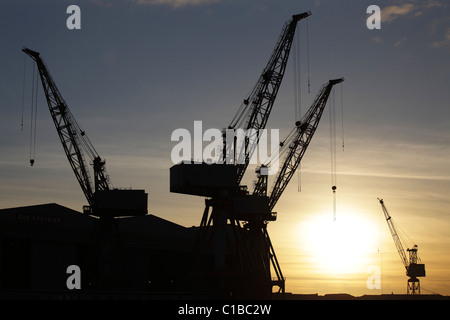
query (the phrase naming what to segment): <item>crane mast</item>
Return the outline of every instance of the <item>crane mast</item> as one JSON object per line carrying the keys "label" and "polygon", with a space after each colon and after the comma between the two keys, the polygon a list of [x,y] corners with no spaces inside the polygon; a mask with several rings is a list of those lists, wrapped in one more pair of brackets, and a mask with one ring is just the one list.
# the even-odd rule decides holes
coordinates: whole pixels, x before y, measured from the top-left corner
{"label": "crane mast", "polygon": [[[284,75],[291,47],[297,24],[301,20],[310,16],[312,12],[308,11],[297,15],[293,15],[291,20],[286,22],[279,39],[267,64],[253,89],[241,105],[238,112],[233,119],[227,129],[234,129],[241,128],[251,132],[242,145],[242,150],[234,150],[235,156],[233,159],[237,159],[238,183],[240,183],[248,165],[250,159],[259,140],[259,130],[265,128]],[[223,156],[225,160],[233,146],[224,144]]]}
{"label": "crane mast", "polygon": [[[101,159],[93,146],[73,116],[65,101],[59,91],[39,53],[24,47],[22,51],[32,58],[37,64],[47,103],[59,137],[68,160],[70,164],[90,207],[94,207],[94,193],[99,190],[110,190],[109,180],[105,168],[105,161]],[[92,186],[91,180],[84,155],[84,152],[88,154],[92,160],[94,169],[94,186]]]}
{"label": "crane mast", "polygon": [[390,231],[398,252],[404,266],[406,270],[406,274],[409,278],[407,282],[407,294],[420,294],[420,282],[418,277],[425,277],[425,265],[418,263],[419,259],[417,254],[418,246],[414,245],[412,249],[408,248],[407,250],[409,254],[409,260],[402,243],[399,237],[391,217],[388,212],[383,200],[378,198],[380,203]]}
{"label": "crane mast", "polygon": [[[284,141],[282,147],[287,150],[287,154],[283,162],[283,164],[276,177],[269,199],[269,209],[272,211],[299,165],[304,154],[317,128],[333,86],[344,81],[343,77],[338,79],[330,80],[322,87],[311,106],[301,120],[296,122],[295,127]],[[257,170],[258,176],[258,180],[256,181],[253,193],[255,195],[266,195],[267,191],[267,180],[268,176],[258,168]],[[264,165],[261,167],[266,167],[269,165]]]}

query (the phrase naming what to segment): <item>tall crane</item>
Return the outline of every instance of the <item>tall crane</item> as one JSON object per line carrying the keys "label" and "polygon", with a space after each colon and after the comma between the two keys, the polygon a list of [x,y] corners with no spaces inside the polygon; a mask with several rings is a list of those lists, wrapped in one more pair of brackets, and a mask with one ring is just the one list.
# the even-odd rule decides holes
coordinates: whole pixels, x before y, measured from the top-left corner
{"label": "tall crane", "polygon": [[254,87],[239,108],[237,113],[228,127],[228,129],[235,129],[240,128],[252,133],[245,137],[245,141],[242,145],[242,150],[237,150],[224,142],[224,150],[223,155],[225,161],[228,154],[229,157],[230,150],[233,150],[233,159],[236,159],[237,171],[237,182],[240,183],[244,175],[250,159],[254,151],[259,140],[259,130],[265,128],[269,117],[284,75],[290,52],[297,24],[301,20],[310,16],[312,12],[308,11],[300,14],[293,15],[291,20],[286,22],[279,39],[267,64]]}
{"label": "tall crane", "polygon": [[[118,282],[122,283],[120,245],[119,233],[115,218],[121,216],[147,215],[147,203],[148,195],[142,190],[117,189],[111,187],[108,175],[105,168],[105,161],[99,155],[87,136],[74,117],[57,87],[39,53],[27,48],[21,49],[36,62],[51,116],[66,155],[78,182],[89,204],[83,208],[84,213],[97,217],[90,242],[86,268],[87,274],[87,284],[96,289],[107,289]],[[91,180],[85,155],[89,156],[94,172],[94,185]]]}
{"label": "tall crane", "polygon": [[[258,179],[255,183],[252,195],[247,198],[252,199],[256,198],[266,202],[267,206],[260,212],[260,215],[253,215],[244,226],[251,231],[254,239],[249,240],[253,246],[252,251],[259,253],[261,260],[267,259],[266,253],[269,253],[270,262],[276,274],[276,278],[272,280],[272,285],[280,287],[279,292],[284,292],[285,281],[267,230],[267,225],[269,221],[275,221],[277,216],[275,212],[272,211],[295,172],[317,128],[331,91],[333,86],[344,81],[343,77],[328,81],[319,92],[311,106],[300,121],[296,122],[295,127],[284,141],[280,143],[281,151],[274,154],[278,157],[280,153],[287,152],[281,168],[278,172],[271,194],[267,198],[268,169],[270,162],[256,169]],[[261,241],[254,241],[258,237]],[[270,265],[267,261],[265,265]],[[270,274],[268,270],[264,272]]]}
{"label": "tall crane", "polygon": [[425,277],[425,265],[417,262],[421,262],[418,256],[418,246],[414,244],[413,248],[409,248],[406,250],[409,254],[409,260],[406,254],[402,243],[399,237],[391,217],[388,212],[383,200],[378,198],[380,203],[389,228],[398,252],[404,266],[406,270],[406,274],[409,278],[407,281],[407,294],[410,295],[420,294],[420,282],[418,277]]}
{"label": "tall crane", "polygon": [[[224,139],[221,155],[222,163],[212,164],[181,163],[170,167],[170,191],[178,193],[207,197],[195,248],[196,274],[200,280],[195,282],[210,288],[213,287],[212,291],[226,292],[245,297],[266,297],[271,294],[272,282],[270,272],[270,263],[277,264],[273,259],[273,248],[267,245],[268,236],[267,230],[261,225],[272,219],[267,205],[268,197],[255,196],[248,194],[247,187],[239,185],[258,142],[260,130],[265,128],[284,75],[297,24],[301,20],[311,15],[310,11],[294,15],[285,24],[268,62],[256,84],[242,104],[226,130],[247,130],[244,143]],[[281,285],[284,291],[284,281],[276,281]],[[238,145],[242,146],[240,150],[236,150]],[[234,162],[226,161],[231,158]]]}
{"label": "tall crane", "polygon": [[[94,208],[94,193],[99,190],[108,190],[111,188],[105,166],[105,161],[100,157],[90,141],[75,119],[58,89],[51,76],[39,53],[24,47],[22,51],[32,58],[37,64],[48,106],[59,137],[68,160],[70,164],[90,207]],[[84,155],[85,153],[89,156],[93,163],[94,171],[94,187],[92,184]]]}
{"label": "tall crane", "polygon": [[[119,190],[111,187],[110,181],[105,166],[105,160],[100,157],[85,132],[79,125],[57,87],[40,55],[40,53],[24,47],[22,51],[28,55],[36,62],[50,113],[69,163],[83,192],[88,203],[83,212],[97,216],[142,215],[147,213],[147,195],[141,190]],[[86,154],[93,166],[94,176],[94,183],[92,183],[88,168],[88,163],[85,158]]]}
{"label": "tall crane", "polygon": [[[313,103],[301,120],[296,122],[295,127],[281,144],[282,149],[279,153],[287,152],[281,168],[278,172],[269,198],[269,209],[272,211],[299,165],[304,154],[317,128],[333,86],[344,81],[343,77],[338,79],[330,80],[324,84],[315,99]],[[258,179],[255,183],[253,195],[267,195],[268,168],[269,164],[265,164],[255,170],[258,175]]]}

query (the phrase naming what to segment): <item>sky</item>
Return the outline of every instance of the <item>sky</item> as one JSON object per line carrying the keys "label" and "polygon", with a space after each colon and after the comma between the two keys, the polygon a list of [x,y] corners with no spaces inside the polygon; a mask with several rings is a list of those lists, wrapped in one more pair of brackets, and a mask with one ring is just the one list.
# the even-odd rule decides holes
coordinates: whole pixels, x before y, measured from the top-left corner
{"label": "sky", "polygon": [[[428,275],[420,280],[423,293],[450,294],[450,161],[450,77],[450,3],[442,0],[343,1],[331,0],[247,0],[160,0],[10,1],[0,1],[0,65],[0,151],[0,209],[54,202],[79,211],[87,203],[65,156],[39,85],[34,166],[30,166],[32,61],[20,50],[25,46],[40,53],[67,104],[101,156],[106,159],[107,170],[114,187],[144,189],[149,193],[149,213],[187,227],[200,224],[204,201],[201,197],[169,193],[169,173],[172,147],[171,133],[180,127],[193,132],[194,120],[202,121],[204,128],[223,128],[230,122],[267,62],[284,24],[294,14],[311,11],[311,17],[299,23],[295,40],[298,50],[291,55],[267,128],[279,129],[281,138],[292,129],[297,112],[305,112],[324,83],[343,76],[346,80],[334,89],[327,108],[335,108],[336,152],[331,153],[330,114],[326,110],[297,173],[276,205],[277,221],[269,223],[268,230],[286,281],[286,291],[296,293],[402,294],[406,292],[406,276],[377,198],[383,198],[392,217],[405,235],[405,249],[417,244]],[[367,24],[369,5],[378,5],[381,10],[381,29],[368,29]],[[65,12],[70,5],[80,6],[81,29],[67,29],[66,22],[72,15]],[[333,208],[332,154],[336,156],[336,212]],[[366,281],[375,274],[379,276],[381,288],[369,289]],[[242,182],[250,186],[255,177],[253,168],[249,168]],[[295,88],[294,73],[300,74],[299,86]],[[300,106],[296,106],[295,93],[300,90]]]}

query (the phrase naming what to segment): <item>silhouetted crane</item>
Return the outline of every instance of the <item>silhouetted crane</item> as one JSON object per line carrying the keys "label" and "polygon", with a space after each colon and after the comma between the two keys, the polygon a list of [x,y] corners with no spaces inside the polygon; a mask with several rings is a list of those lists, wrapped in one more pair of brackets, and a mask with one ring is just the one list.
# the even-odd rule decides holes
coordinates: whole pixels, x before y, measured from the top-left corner
{"label": "silhouetted crane", "polygon": [[[280,285],[284,291],[284,281],[272,282],[270,269],[274,254],[266,245],[269,240],[266,228],[260,226],[273,218],[268,207],[268,197],[249,195],[246,186],[239,186],[259,139],[260,130],[265,128],[283,78],[296,28],[298,22],[311,15],[310,11],[300,14],[294,15],[285,25],[268,62],[256,84],[242,104],[227,129],[232,130],[242,129],[246,131],[245,140],[240,150],[236,150],[238,143],[224,139],[221,157],[224,163],[212,164],[181,163],[170,168],[170,191],[207,197],[198,235],[195,251],[196,273],[199,279],[198,283],[205,285],[212,291],[224,295],[232,294],[247,297],[268,297],[274,284]],[[227,162],[229,158],[233,159],[233,163]]]}
{"label": "silhouetted crane", "polygon": [[378,198],[381,205],[389,228],[398,252],[404,266],[406,270],[406,274],[409,278],[407,281],[407,294],[410,295],[420,294],[420,282],[418,277],[425,277],[425,265],[417,262],[420,262],[417,251],[418,251],[418,246],[414,245],[412,249],[408,248],[407,250],[409,254],[409,260],[407,257],[404,248],[396,230],[393,222],[391,217],[388,212],[383,200]]}
{"label": "silhouetted crane", "polygon": [[[273,210],[277,202],[297,169],[306,150],[317,128],[333,86],[344,81],[343,77],[338,79],[330,80],[324,84],[311,106],[299,122],[297,121],[294,128],[281,144],[280,155],[285,149],[287,153],[282,164],[281,168],[278,172],[269,198],[269,209]],[[264,164],[255,170],[258,175],[258,179],[255,183],[253,195],[267,195],[267,190],[268,166],[271,164]]]}
{"label": "silhouetted crane", "polygon": [[[113,279],[119,272],[114,275],[107,273],[113,267],[120,266],[120,262],[110,263],[115,259],[120,259],[120,254],[116,254],[111,258],[111,252],[118,252],[120,248],[119,236],[115,218],[119,216],[134,216],[147,214],[147,202],[148,196],[144,190],[115,189],[110,186],[110,182],[105,167],[105,161],[99,155],[85,133],[77,122],[63,98],[42,59],[40,53],[26,48],[21,49],[36,62],[50,112],[65,153],[80,186],[89,204],[83,207],[84,213],[98,217],[96,221],[91,241],[87,268],[88,280],[91,284],[101,283],[96,287],[104,289],[111,286]],[[94,171],[94,186],[92,184],[85,155],[87,155],[92,163]]]}

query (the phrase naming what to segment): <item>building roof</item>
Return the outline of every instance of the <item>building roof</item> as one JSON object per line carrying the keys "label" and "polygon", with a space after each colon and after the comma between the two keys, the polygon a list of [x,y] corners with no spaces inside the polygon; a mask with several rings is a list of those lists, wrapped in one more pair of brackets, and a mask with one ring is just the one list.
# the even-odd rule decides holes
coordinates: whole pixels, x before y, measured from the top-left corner
{"label": "building roof", "polygon": [[94,218],[55,203],[44,204],[4,209],[0,209],[0,234],[4,236],[15,237],[65,241],[76,242],[86,242],[89,234],[94,225]]}
{"label": "building roof", "polygon": [[[91,238],[97,218],[90,216],[55,203],[44,204],[4,209],[0,209],[0,236],[15,237],[84,243],[88,243]],[[191,250],[197,228],[187,228],[156,216],[151,214],[143,216],[122,217],[115,219],[121,240],[125,246],[154,248],[164,250]]]}

